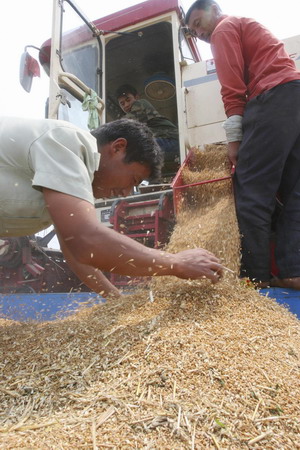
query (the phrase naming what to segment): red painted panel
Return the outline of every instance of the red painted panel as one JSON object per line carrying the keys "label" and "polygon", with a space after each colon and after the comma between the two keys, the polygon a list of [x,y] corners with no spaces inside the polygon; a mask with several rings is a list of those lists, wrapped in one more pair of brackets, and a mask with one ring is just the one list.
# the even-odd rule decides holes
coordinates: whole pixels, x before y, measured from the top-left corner
{"label": "red painted panel", "polygon": [[147,20],[165,13],[172,11],[177,11],[178,15],[181,16],[181,4],[180,0],[148,0],[112,14],[94,21],[93,22],[98,28],[107,31],[118,30],[145,20]]}

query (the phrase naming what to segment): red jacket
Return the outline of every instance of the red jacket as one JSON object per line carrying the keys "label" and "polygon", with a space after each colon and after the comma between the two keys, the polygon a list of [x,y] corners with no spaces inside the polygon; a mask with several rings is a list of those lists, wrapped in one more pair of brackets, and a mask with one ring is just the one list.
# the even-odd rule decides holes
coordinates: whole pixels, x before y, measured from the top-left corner
{"label": "red jacket", "polygon": [[217,74],[222,87],[221,92],[227,117],[235,114],[242,115],[247,101],[263,92],[281,84],[300,78],[300,72],[296,70],[295,64],[285,51],[283,43],[275,37],[263,26],[252,19],[240,17],[223,16],[211,36],[211,46],[216,65]]}

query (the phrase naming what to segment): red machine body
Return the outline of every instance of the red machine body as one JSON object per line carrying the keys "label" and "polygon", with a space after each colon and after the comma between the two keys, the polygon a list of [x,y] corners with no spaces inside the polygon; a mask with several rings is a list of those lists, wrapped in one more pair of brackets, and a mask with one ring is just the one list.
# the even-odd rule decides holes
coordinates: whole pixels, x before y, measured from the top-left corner
{"label": "red machine body", "polygon": [[22,292],[26,293],[43,292],[41,293],[56,292],[64,292],[79,291],[86,292],[90,290],[84,285],[80,281],[69,268],[60,250],[55,250],[39,245],[38,240],[34,237],[27,236],[18,238],[2,238],[2,241],[6,247],[5,255],[0,255],[0,293],[7,294]]}
{"label": "red machine body", "polygon": [[[173,228],[175,219],[174,212],[172,190],[162,191],[158,198],[139,200],[138,195],[135,201],[128,202],[126,199],[119,199],[114,202],[111,208],[110,218],[110,222],[114,230],[136,240],[149,247],[156,248],[161,248],[167,243]],[[123,286],[134,285],[148,280],[144,277],[137,277],[133,279],[129,277],[120,276],[115,274],[110,274],[109,278],[112,283],[117,286]]]}

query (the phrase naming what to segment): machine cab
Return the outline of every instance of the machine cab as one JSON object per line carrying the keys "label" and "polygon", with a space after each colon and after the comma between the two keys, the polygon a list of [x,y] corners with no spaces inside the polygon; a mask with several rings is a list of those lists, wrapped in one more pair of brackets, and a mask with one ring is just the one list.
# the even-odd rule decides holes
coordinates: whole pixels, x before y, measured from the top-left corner
{"label": "machine cab", "polygon": [[185,110],[185,94],[182,82],[182,69],[190,64],[201,60],[195,39],[187,34],[183,21],[184,13],[178,0],[148,0],[118,12],[91,22],[71,0],[54,1],[52,39],[45,42],[39,52],[39,61],[50,76],[50,92],[47,114],[48,118],[58,118],[70,121],[84,128],[88,128],[89,108],[82,108],[88,96],[94,95],[97,99],[96,104],[100,124],[121,118],[124,114],[119,105],[116,96],[116,91],[122,84],[131,84],[137,91],[140,98],[149,101],[158,112],[169,120],[179,129],[179,151],[174,157],[179,164],[186,158],[186,150],[189,146]]}
{"label": "machine cab", "polygon": [[180,144],[178,154],[174,155],[174,160],[182,162],[186,155],[186,148],[188,144],[186,140],[186,121],[182,112],[184,108],[184,94],[182,88],[182,66],[201,60],[194,40],[187,35],[183,26],[183,11],[178,0],[167,0],[163,2],[159,0],[149,0],[94,22],[97,28],[106,30],[103,36],[105,49],[104,66],[104,91],[106,108],[105,115],[106,122],[123,117],[123,113],[119,106],[116,91],[121,85],[128,84],[134,87],[138,93],[139,98],[147,100],[160,114],[168,119],[178,127]]}

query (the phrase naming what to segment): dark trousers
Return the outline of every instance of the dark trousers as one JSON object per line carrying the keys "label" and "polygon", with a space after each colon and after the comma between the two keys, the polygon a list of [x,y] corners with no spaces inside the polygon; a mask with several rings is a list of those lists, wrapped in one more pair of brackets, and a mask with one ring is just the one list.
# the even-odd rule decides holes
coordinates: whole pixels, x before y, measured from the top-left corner
{"label": "dark trousers", "polygon": [[166,138],[156,138],[156,141],[158,144],[162,149],[164,153],[165,162],[166,161],[170,161],[172,162],[179,159],[179,143],[178,139]]}
{"label": "dark trousers", "polygon": [[241,275],[260,281],[268,281],[270,277],[270,240],[271,224],[276,202],[276,194],[284,204],[276,223],[276,263],[279,270],[279,277],[283,278],[300,276],[300,79],[280,85],[265,92],[248,102],[243,119],[243,139],[239,149],[237,166],[234,178],[234,184],[237,214],[241,236],[242,258]]}

